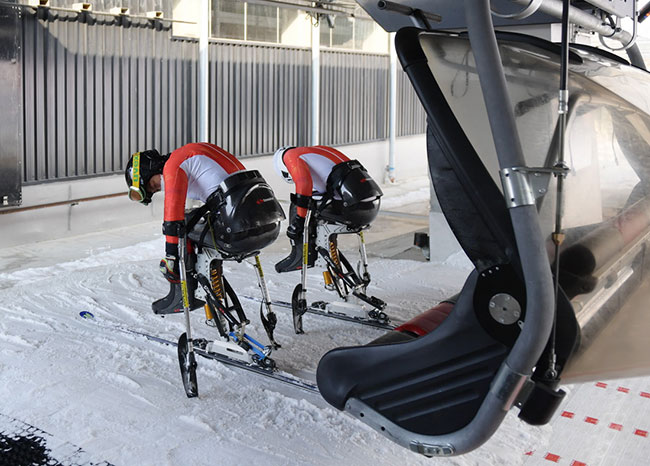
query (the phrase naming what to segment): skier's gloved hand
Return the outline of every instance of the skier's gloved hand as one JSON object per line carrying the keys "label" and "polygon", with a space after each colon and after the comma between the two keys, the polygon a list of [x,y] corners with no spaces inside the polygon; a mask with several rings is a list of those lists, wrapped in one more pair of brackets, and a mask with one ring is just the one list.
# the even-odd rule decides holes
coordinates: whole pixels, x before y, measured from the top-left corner
{"label": "skier's gloved hand", "polygon": [[305,218],[300,216],[296,215],[293,220],[291,224],[287,229],[286,233],[289,238],[295,241],[301,241],[303,233],[304,228]]}
{"label": "skier's gloved hand", "polygon": [[180,283],[179,263],[178,244],[166,242],[166,257],[161,260],[159,267],[161,272],[170,283]]}
{"label": "skier's gloved hand", "polygon": [[179,262],[177,258],[173,256],[167,256],[161,260],[159,266],[161,272],[167,280],[171,283],[180,283],[180,277],[178,263]]}

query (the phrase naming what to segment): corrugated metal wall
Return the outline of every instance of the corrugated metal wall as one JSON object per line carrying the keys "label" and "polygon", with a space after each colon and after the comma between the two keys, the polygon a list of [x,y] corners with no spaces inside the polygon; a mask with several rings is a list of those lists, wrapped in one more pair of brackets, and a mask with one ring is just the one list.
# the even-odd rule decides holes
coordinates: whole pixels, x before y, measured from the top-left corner
{"label": "corrugated metal wall", "polygon": [[167,151],[195,139],[197,134],[197,48],[195,43],[169,40],[169,31],[157,31],[146,25],[116,26],[112,18],[91,24],[77,22],[77,16],[51,11],[46,20],[35,20],[33,15],[24,15],[22,23],[24,100],[24,182],[30,182],[120,172],[128,155],[139,149],[154,147]]}
{"label": "corrugated metal wall", "polygon": [[254,155],[273,152],[282,145],[308,145],[310,128],[311,52],[306,49],[230,43],[210,43],[210,95],[209,140],[238,156]]}
{"label": "corrugated metal wall", "polygon": [[398,137],[417,134],[422,134],[426,132],[426,114],[418,97],[410,82],[408,77],[398,64],[397,77],[397,86],[396,133]]}
{"label": "corrugated metal wall", "polygon": [[[101,17],[91,22],[80,22],[76,14],[42,10],[47,16],[37,19],[33,13],[25,13],[21,20],[23,92],[23,182],[31,183],[121,172],[125,162],[133,151],[154,147],[167,152],[198,138],[198,48],[195,41],[173,39],[168,26],[153,28],[147,20],[124,25],[111,17]],[[308,49],[251,44],[215,42],[210,44],[210,99],[209,132],[210,140],[239,156],[266,154],[285,144],[300,145],[309,144],[311,71],[311,55]],[[388,56],[343,52],[323,51],[321,83],[321,144],[339,144],[384,139],[387,135]],[[399,88],[398,135],[424,133],[424,114],[407,80],[402,76]]]}
{"label": "corrugated metal wall", "polygon": [[334,145],[382,139],[387,138],[387,113],[389,70],[389,56],[381,55],[326,51],[321,53],[321,104],[320,143],[327,145]]}

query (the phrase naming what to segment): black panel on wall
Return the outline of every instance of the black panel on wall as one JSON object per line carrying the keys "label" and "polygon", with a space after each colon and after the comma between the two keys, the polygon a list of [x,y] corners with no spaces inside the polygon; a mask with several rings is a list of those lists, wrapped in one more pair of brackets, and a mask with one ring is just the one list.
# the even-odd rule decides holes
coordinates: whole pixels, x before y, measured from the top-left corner
{"label": "black panel on wall", "polygon": [[18,10],[5,6],[0,6],[0,102],[2,106],[2,124],[0,124],[0,206],[13,206],[21,204],[21,183],[22,177],[21,170],[22,146],[21,142],[22,118],[22,72],[20,60],[20,39],[18,25]]}

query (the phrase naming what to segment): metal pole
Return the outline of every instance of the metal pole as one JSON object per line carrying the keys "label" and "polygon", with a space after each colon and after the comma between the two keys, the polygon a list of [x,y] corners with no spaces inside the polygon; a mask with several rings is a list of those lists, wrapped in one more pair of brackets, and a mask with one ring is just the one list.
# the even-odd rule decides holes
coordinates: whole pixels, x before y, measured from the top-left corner
{"label": "metal pole", "polygon": [[395,46],[395,32],[389,34],[390,69],[389,78],[389,138],[389,160],[386,172],[388,182],[395,183],[395,153],[396,131],[397,103],[397,58]]}
{"label": "metal pole", "polygon": [[199,118],[199,141],[208,142],[208,126],[209,90],[208,86],[209,80],[208,51],[209,28],[210,18],[210,0],[201,0],[201,11],[199,23]]}
{"label": "metal pole", "polygon": [[[559,130],[557,163],[555,167],[564,167],[565,153],[565,139],[568,113],[569,91],[568,83],[569,77],[569,16],[570,0],[563,0],[562,31],[561,47],[560,86],[558,98],[558,118]],[[552,239],[555,246],[554,251],[554,262],[555,266],[554,285],[555,312],[551,336],[549,340],[548,361],[548,370],[546,375],[549,379],[556,380],[558,375],[556,367],[556,334],[559,293],[560,257],[560,248],[565,236],[562,230],[563,191],[564,177],[558,174],[556,188],[556,198],[555,229],[552,235]]]}
{"label": "metal pole", "polygon": [[[624,44],[631,42],[633,38],[631,34],[624,30],[616,30],[606,23],[602,21],[597,17],[587,12],[572,6],[569,9],[569,22],[593,31],[603,36],[620,42]],[[563,12],[563,4],[562,0],[544,0],[539,7],[539,11],[555,17],[561,20]],[[522,5],[528,5],[531,0],[511,0],[515,3]]]}
{"label": "metal pole", "polygon": [[320,22],[318,19],[318,15],[314,15],[312,22],[312,85],[311,102],[312,106],[311,119],[311,134],[310,145],[319,145],[320,105]]}

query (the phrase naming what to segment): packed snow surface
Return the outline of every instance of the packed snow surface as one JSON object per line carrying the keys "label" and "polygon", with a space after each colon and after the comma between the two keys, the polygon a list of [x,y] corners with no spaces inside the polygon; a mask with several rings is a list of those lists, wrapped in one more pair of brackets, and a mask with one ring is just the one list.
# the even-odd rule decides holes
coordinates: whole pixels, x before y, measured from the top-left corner
{"label": "packed snow surface", "polygon": [[[175,341],[185,328],[182,314],[162,318],[151,313],[150,302],[166,294],[168,285],[157,270],[164,243],[160,235],[138,236],[137,230],[122,229],[129,246],[105,247],[114,236],[92,235],[15,249],[1,256],[5,264],[0,275],[0,387],[1,413],[35,426],[116,465],[207,465],[239,463],[273,465],[414,465],[422,464],[489,465],[544,464],[543,454],[552,449],[554,426],[532,427],[519,421],[515,412],[509,413],[497,434],[480,449],[458,458],[429,460],[396,445],[353,418],[331,407],[321,397],[258,375],[199,358],[198,377],[200,398],[187,399],[181,385],[176,349],[105,328],[114,325],[147,332]],[[387,313],[405,321],[459,291],[470,269],[462,253],[440,263],[371,258],[372,283],[369,292],[388,301]],[[304,321],[305,335],[294,335],[289,311],[276,309],[279,319],[275,337],[283,346],[273,354],[281,370],[312,380],[320,357],[334,347],[365,344],[383,334],[380,330],[327,318],[306,315]],[[261,254],[271,297],[288,301],[300,274],[276,274],[272,265],[284,256],[280,250]],[[225,274],[238,294],[259,296],[255,272],[249,263],[225,263]],[[241,301],[252,323],[248,333],[267,342],[259,320],[259,304],[245,300]],[[334,298],[324,291],[319,270],[309,272],[309,300]],[[191,313],[194,337],[216,337],[216,330],[205,325],[202,310]],[[96,315],[95,321],[84,320],[79,314],[86,310]],[[67,259],[66,247],[74,244],[74,259]],[[39,258],[38,250],[51,252]]]}

